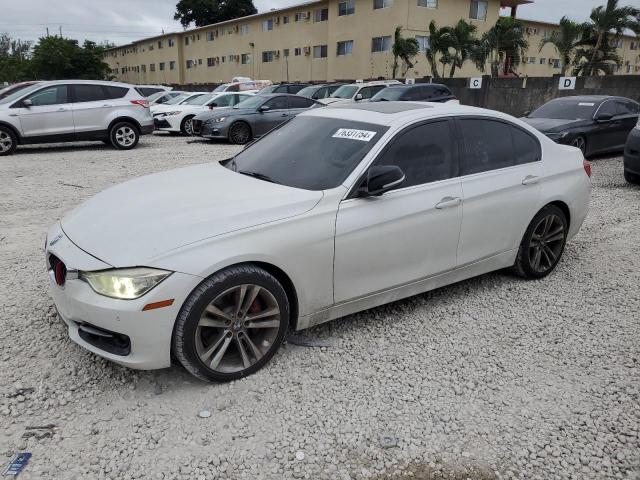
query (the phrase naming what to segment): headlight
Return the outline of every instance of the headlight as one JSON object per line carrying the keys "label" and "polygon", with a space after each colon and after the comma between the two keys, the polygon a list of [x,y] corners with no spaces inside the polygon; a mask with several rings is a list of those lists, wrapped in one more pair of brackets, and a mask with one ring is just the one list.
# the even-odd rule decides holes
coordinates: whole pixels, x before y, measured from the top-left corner
{"label": "headlight", "polygon": [[136,299],[144,295],[169,276],[173,272],[162,270],[143,267],[133,268],[116,269],[93,272],[79,272],[79,278],[87,282],[96,293],[112,298],[128,300]]}
{"label": "headlight", "polygon": [[214,119],[214,122],[217,123],[221,123],[225,121],[226,119],[226,117],[221,117]]}
{"label": "headlight", "polygon": [[153,116],[161,117],[172,116],[181,114],[183,112],[177,111],[173,111],[171,112],[163,112],[155,115]]}
{"label": "headlight", "polygon": [[555,141],[564,139],[568,134],[568,132],[560,132],[558,133],[546,133],[546,136]]}

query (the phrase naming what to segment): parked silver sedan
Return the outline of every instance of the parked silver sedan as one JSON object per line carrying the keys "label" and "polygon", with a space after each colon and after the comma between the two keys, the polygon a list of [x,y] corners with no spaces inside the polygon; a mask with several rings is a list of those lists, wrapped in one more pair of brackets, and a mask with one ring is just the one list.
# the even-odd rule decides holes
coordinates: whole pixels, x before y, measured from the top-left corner
{"label": "parked silver sedan", "polygon": [[291,94],[265,94],[254,96],[239,103],[232,108],[217,110],[213,112],[204,112],[194,117],[192,122],[194,134],[202,137],[227,139],[233,144],[246,144],[255,137],[259,137],[293,117],[311,108],[324,106],[315,100]]}

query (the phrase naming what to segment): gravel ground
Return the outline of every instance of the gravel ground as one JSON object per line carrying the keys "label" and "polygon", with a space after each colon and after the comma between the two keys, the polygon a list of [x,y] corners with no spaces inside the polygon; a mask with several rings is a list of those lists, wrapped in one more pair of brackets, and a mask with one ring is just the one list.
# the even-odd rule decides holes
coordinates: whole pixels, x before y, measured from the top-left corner
{"label": "gravel ground", "polygon": [[[18,449],[34,453],[21,479],[255,479],[466,478],[577,479],[602,478],[640,479],[640,256],[640,189],[624,184],[620,157],[593,160],[594,190],[590,214],[579,236],[570,243],[556,272],[545,280],[526,282],[504,273],[491,274],[326,324],[304,333],[304,339],[324,346],[315,348],[287,343],[264,370],[242,381],[209,386],[192,378],[179,366],[156,372],[136,372],[110,364],[74,345],[55,316],[47,288],[42,249],[46,229],[66,211],[102,189],[129,178],[179,166],[225,158],[237,148],[171,137],[146,137],[134,152],[118,152],[99,144],[21,148],[15,156],[0,159],[0,268],[5,272],[0,287],[0,458],[7,459]],[[208,419],[197,416],[203,409],[212,412]]]}

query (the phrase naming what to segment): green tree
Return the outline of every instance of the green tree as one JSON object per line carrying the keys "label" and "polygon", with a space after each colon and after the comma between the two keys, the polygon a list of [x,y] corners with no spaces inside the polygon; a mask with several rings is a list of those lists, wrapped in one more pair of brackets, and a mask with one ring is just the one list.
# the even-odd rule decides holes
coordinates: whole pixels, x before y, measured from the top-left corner
{"label": "green tree", "polygon": [[254,14],[257,12],[252,0],[179,0],[176,6],[176,11],[174,19],[179,21],[185,29],[193,22],[197,27],[221,22]]}
{"label": "green tree", "polygon": [[504,74],[515,73],[514,67],[519,65],[529,46],[528,42],[525,38],[525,27],[523,21],[509,17],[500,17],[494,26],[489,29],[482,37],[478,45],[472,52],[472,58],[480,70],[484,72],[487,62],[489,62],[492,76],[498,76],[501,69]]}
{"label": "green tree", "polygon": [[438,56],[447,53],[446,41],[442,38],[443,34],[444,28],[438,28],[435,21],[433,19],[428,26],[429,37],[428,35],[428,44],[425,48],[425,55],[430,66],[433,79],[434,78],[439,78],[438,67]]}
{"label": "green tree", "polygon": [[0,34],[0,82],[5,82],[14,83],[32,78],[31,75],[31,65],[30,58],[31,42],[26,42],[19,39],[12,39],[8,34]]}
{"label": "green tree", "polygon": [[561,61],[561,75],[564,76],[567,68],[570,65],[582,38],[582,26],[576,22],[572,21],[563,15],[559,23],[560,29],[558,34],[542,39],[539,46],[539,51],[542,51],[543,47],[548,44],[553,45],[559,56]]}
{"label": "green tree", "polygon": [[478,44],[478,40],[475,36],[477,30],[476,26],[461,19],[452,27],[443,27],[441,37],[443,43],[443,47],[447,49],[451,66],[449,77],[451,78],[455,75],[456,68],[460,69],[466,61],[470,59]]}
{"label": "green tree", "polygon": [[597,57],[598,61],[595,63],[590,62],[594,55],[595,47],[598,36],[587,34],[581,43],[581,47],[577,49],[574,59],[574,75],[579,75],[586,76],[603,74],[604,75],[610,75],[614,73],[614,67],[621,65],[622,59],[617,53],[615,46],[611,42],[612,39],[609,33],[604,35],[604,39],[598,51]]}
{"label": "green tree", "polygon": [[78,41],[57,36],[42,37],[33,49],[32,67],[35,77],[43,80],[66,79],[108,79],[110,74],[109,65],[103,61],[104,46],[97,46],[94,42],[86,41],[83,46],[78,46]]}
{"label": "green tree", "polygon": [[606,64],[612,62],[605,57],[612,57],[609,44],[613,33],[613,39],[617,39],[627,29],[632,30],[636,35],[640,34],[640,9],[629,6],[619,6],[619,0],[607,0],[606,5],[597,7],[591,10],[590,20],[583,24],[583,44],[587,47],[581,53],[590,55],[586,66],[581,66],[582,75],[593,75],[600,71],[605,71],[610,68]]}
{"label": "green tree", "polygon": [[419,52],[419,46],[418,41],[414,38],[405,38],[401,36],[402,27],[398,26],[395,30],[394,37],[394,43],[392,47],[392,52],[394,57],[394,61],[392,69],[392,76],[395,80],[398,67],[399,67],[398,59],[401,59],[405,63],[406,67],[405,73],[414,66],[412,60]]}

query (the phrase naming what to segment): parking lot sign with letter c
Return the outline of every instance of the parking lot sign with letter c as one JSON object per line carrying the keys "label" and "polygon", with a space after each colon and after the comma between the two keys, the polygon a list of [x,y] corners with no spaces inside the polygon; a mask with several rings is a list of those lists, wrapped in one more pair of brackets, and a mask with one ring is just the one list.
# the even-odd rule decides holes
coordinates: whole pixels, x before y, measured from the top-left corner
{"label": "parking lot sign with letter c", "polygon": [[469,88],[474,89],[481,89],[482,87],[482,77],[477,77],[473,78],[470,78],[470,83]]}
{"label": "parking lot sign with letter c", "polygon": [[559,90],[574,90],[576,86],[576,77],[560,77],[559,82]]}

